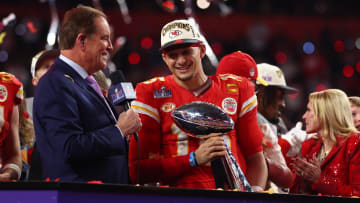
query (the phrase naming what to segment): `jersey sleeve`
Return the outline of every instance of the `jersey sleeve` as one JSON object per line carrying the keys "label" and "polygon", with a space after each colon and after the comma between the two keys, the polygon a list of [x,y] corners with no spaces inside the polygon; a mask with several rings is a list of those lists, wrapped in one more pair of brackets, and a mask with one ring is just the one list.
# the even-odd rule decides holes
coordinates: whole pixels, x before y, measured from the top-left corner
{"label": "jersey sleeve", "polygon": [[13,75],[9,73],[1,72],[1,79],[2,81],[10,84],[9,86],[11,87],[11,91],[15,91],[16,92],[14,100],[14,104],[19,104],[23,101],[24,95],[23,90],[23,86],[21,82],[20,82],[18,78],[17,78]]}
{"label": "jersey sleeve", "polygon": [[262,141],[263,135],[258,125],[256,116],[257,112],[257,98],[254,90],[254,86],[249,80],[245,79],[240,82],[239,88],[240,100],[239,110],[239,114],[238,119],[236,123],[236,129],[238,137],[238,141],[241,149],[245,156],[250,156],[254,154],[263,150],[262,145]]}
{"label": "jersey sleeve", "polygon": [[[136,88],[137,99],[133,101],[131,107],[135,109],[139,114],[142,123],[142,127],[138,133],[139,137],[139,144],[133,137],[130,139],[129,154],[129,169],[130,177],[133,183],[137,182],[138,179],[140,183],[150,183],[159,182],[167,184],[187,171],[191,169],[189,162],[189,155],[174,157],[165,157],[162,150],[162,140],[161,121],[156,102],[153,97],[153,93],[154,89],[151,84],[143,83],[139,83]],[[139,151],[140,153],[140,157],[138,157]],[[139,173],[137,172],[139,167]]]}

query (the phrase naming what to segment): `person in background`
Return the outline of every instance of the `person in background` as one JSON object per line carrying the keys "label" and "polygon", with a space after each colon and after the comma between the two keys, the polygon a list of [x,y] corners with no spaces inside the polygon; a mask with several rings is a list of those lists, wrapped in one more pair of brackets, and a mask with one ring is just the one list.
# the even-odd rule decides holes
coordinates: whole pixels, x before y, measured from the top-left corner
{"label": "person in background", "polygon": [[19,105],[23,99],[23,87],[21,83],[14,75],[4,72],[0,72],[0,112],[2,116],[0,118],[0,155],[1,161],[0,178],[0,182],[9,181],[15,181],[20,179],[22,170],[21,153],[20,147],[19,130]]}
{"label": "person in background", "polygon": [[[284,191],[280,188],[289,188],[293,181],[293,176],[291,171],[288,167],[281,151],[281,148],[278,143],[278,139],[277,135],[273,132],[269,123],[265,122],[259,124],[262,131],[264,135],[263,140],[264,155],[267,163],[268,169],[268,179],[267,184],[265,190],[269,190],[271,188],[274,192],[279,193]],[[236,51],[224,56],[219,62],[216,74],[229,74],[229,73],[248,78],[250,80],[255,84],[257,82],[267,88],[268,84],[263,78],[258,75],[258,71],[256,63],[254,59],[248,54],[240,51]],[[263,98],[259,98],[260,101]]]}
{"label": "person in background", "polygon": [[95,72],[93,75],[95,79],[99,85],[100,88],[105,97],[108,97],[108,91],[111,85],[111,81],[110,83],[107,81],[110,81],[106,76],[102,70],[98,70],[100,71]]}
{"label": "person in background", "polygon": [[[39,52],[32,58],[30,71],[32,78],[32,83],[34,87],[36,87],[40,79],[49,69],[54,62],[56,58],[60,54],[60,50],[56,49],[52,49],[54,50],[43,50]],[[26,98],[26,107],[28,114],[29,112],[30,119],[32,119],[33,99],[33,97],[28,97],[30,98]]]}
{"label": "person in background", "polygon": [[350,99],[349,100],[351,104],[352,117],[353,117],[354,124],[357,130],[360,131],[360,97],[356,96],[352,96],[348,98]]}
{"label": "person in background", "polygon": [[[159,77],[137,84],[136,89],[137,100],[133,101],[131,106],[139,112],[143,125],[139,132],[140,158],[139,168],[141,172],[137,173],[138,161],[138,151],[135,138],[130,138],[129,159],[130,176],[133,182],[139,178],[140,183],[149,183],[160,182],[160,184],[176,187],[215,189],[216,185],[210,162],[224,156],[226,152],[225,144],[230,148],[236,159],[240,164],[242,171],[246,172],[246,177],[255,191],[263,190],[267,176],[267,169],[261,146],[262,134],[256,121],[256,98],[253,85],[249,80],[232,75],[216,76],[208,76],[204,73],[201,59],[205,56],[205,46],[201,40],[199,31],[187,20],[174,20],[163,26],[161,33],[161,57],[173,74],[166,77]],[[211,136],[207,139],[200,140],[190,136],[174,123],[170,114],[175,108],[193,101],[201,101],[211,103],[222,109],[236,122],[235,129],[222,136]]]}
{"label": "person in background", "polygon": [[21,148],[22,166],[23,166],[22,170],[22,174],[20,179],[21,181],[25,181],[29,180],[30,169],[31,165],[32,157],[32,153],[34,149],[35,133],[34,129],[33,122],[28,113],[26,107],[26,98],[19,106],[19,126],[20,144]]}
{"label": "person in background", "polygon": [[239,76],[244,77],[251,81],[255,85],[256,85],[256,81],[264,86],[268,85],[266,81],[261,78],[258,74],[258,71],[256,63],[252,56],[244,52],[240,51],[236,51],[231,53],[224,56],[220,61],[217,68],[216,73],[217,75],[222,74],[233,74]]}
{"label": "person in background", "polygon": [[360,136],[354,125],[351,114],[350,103],[346,94],[342,91],[338,89],[329,89],[318,92],[310,93],[307,109],[303,117],[306,124],[306,133],[316,133],[316,135],[303,142],[301,149],[301,156],[292,159],[293,163],[290,164],[296,176],[295,181],[290,191],[292,193],[338,196],[360,196]]}
{"label": "person in background", "polygon": [[[32,85],[36,88],[40,79],[49,69],[59,55],[61,50],[55,49],[51,50],[43,50],[37,53],[32,59],[31,64],[30,71],[32,78]],[[22,160],[26,162],[25,166],[28,166],[28,171],[26,172],[26,176],[25,180],[36,181],[43,180],[42,173],[42,169],[40,157],[35,140],[34,140],[32,148],[31,146],[23,148],[27,158]],[[24,115],[27,114],[29,118],[24,117],[22,118],[20,114],[20,119],[25,125],[28,130],[24,131],[25,135],[27,133],[34,132],[33,121],[33,103],[34,97],[29,97],[24,100],[25,105],[24,110]]]}
{"label": "person in background", "polygon": [[269,86],[265,86],[258,82],[257,83],[257,95],[259,99],[259,104],[258,123],[268,123],[274,133],[278,136],[279,140],[278,142],[281,147],[282,153],[287,157],[295,156],[300,150],[301,144],[304,140],[309,138],[312,135],[307,135],[305,131],[302,128],[302,122],[297,122],[295,126],[289,131],[282,118],[282,113],[285,109],[286,106],[285,101],[285,95],[295,93],[299,91],[294,88],[287,86],[285,76],[280,68],[276,66],[265,63],[262,63],[257,65],[259,76],[267,82]]}
{"label": "person in background", "polygon": [[118,115],[111,103],[106,100],[92,74],[105,68],[111,52],[113,48],[110,39],[110,30],[106,15],[101,11],[85,6],[81,6],[65,12],[59,34],[60,55],[48,71],[41,77],[35,91],[34,102],[34,121],[36,140],[41,158],[44,178],[52,180],[77,182],[100,181],[106,183],[129,184],[128,176],[127,153],[128,146],[127,142],[128,136],[138,131],[142,125],[139,116],[132,108]]}

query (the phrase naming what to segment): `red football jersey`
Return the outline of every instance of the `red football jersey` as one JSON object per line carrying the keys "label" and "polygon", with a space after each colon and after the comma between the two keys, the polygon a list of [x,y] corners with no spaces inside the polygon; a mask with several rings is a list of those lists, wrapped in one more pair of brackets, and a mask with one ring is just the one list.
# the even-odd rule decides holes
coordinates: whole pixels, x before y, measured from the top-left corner
{"label": "red football jersey", "polygon": [[[201,101],[211,103],[221,108],[231,117],[235,124],[235,129],[225,135],[224,138],[225,142],[231,149],[245,174],[246,168],[244,158],[262,150],[262,134],[258,126],[256,117],[257,109],[257,101],[253,84],[247,79],[233,75],[227,74],[217,76],[209,76],[211,80],[211,84],[210,88],[200,95],[196,96],[191,92],[179,86],[174,80],[172,75],[165,77],[158,77],[138,84],[136,88],[137,99],[132,102],[132,107],[135,108],[140,115],[142,123],[142,127],[139,133],[140,155],[140,182],[158,182],[176,187],[202,188],[215,189],[215,182],[210,164],[193,168],[189,162],[189,154],[197,149],[200,143],[199,139],[190,136],[177,126],[171,117],[171,112],[177,107],[195,101]],[[135,183],[137,172],[137,164],[138,154],[136,140],[130,139],[129,162],[130,177]]]}
{"label": "red football jersey", "polygon": [[0,72],[0,145],[6,137],[10,126],[9,121],[10,118],[12,113],[13,106],[21,103],[23,99],[23,87],[21,82],[14,76],[8,73],[2,72]]}

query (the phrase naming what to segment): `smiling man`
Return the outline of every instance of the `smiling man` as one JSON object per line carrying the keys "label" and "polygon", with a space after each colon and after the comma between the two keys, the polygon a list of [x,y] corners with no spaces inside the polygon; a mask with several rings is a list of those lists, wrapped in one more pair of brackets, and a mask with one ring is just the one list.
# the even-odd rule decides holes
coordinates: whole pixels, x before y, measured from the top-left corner
{"label": "smiling man", "polygon": [[[254,86],[249,80],[233,75],[208,76],[204,73],[201,61],[205,55],[205,46],[200,39],[200,33],[188,20],[175,20],[165,25],[161,32],[161,45],[162,57],[172,74],[166,77],[158,77],[138,84],[136,88],[137,99],[131,104],[139,113],[143,126],[139,132],[140,161],[138,165],[138,151],[135,139],[131,139],[129,151],[129,162],[130,176],[133,182],[140,179],[140,183],[151,183],[160,182],[160,184],[175,187],[216,189],[216,185],[210,164],[210,162],[225,155],[225,143],[231,149],[242,170],[246,173],[246,177],[255,190],[260,190],[264,188],[267,175],[266,163],[263,156],[261,143],[262,135],[256,120],[257,106]],[[236,124],[234,130],[222,136],[212,136],[207,139],[197,139],[190,136],[179,128],[172,119],[170,114],[175,108],[194,101],[201,101],[211,103],[223,109],[232,119]],[[136,173],[139,165],[139,173]]]}
{"label": "smiling man", "polygon": [[94,73],[105,68],[113,47],[110,38],[110,28],[104,13],[89,7],[77,7],[66,12],[60,31],[60,55],[44,76],[39,80],[34,97],[34,123],[36,134],[36,139],[43,167],[43,176],[52,180],[84,182],[95,180],[107,183],[128,183],[127,148],[127,136],[139,130],[141,123],[139,116],[132,108],[118,116],[111,103],[105,98],[92,75]]}
{"label": "smiling man", "polygon": [[288,94],[296,93],[299,91],[297,89],[287,86],[284,73],[282,71],[279,67],[265,63],[257,64],[259,77],[260,77],[267,82],[267,87],[257,82],[257,96],[259,100],[258,116],[259,124],[266,123],[270,123],[275,134],[280,136],[288,131],[286,126],[284,122],[281,117],[284,110],[286,106],[285,101],[285,96]]}

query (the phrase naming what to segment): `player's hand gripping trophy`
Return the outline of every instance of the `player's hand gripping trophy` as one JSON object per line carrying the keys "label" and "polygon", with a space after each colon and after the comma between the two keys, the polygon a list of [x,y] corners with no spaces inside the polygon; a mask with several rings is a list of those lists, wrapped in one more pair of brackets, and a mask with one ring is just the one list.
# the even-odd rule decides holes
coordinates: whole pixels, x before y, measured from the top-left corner
{"label": "player's hand gripping trophy", "polygon": [[[234,123],[230,117],[221,109],[215,105],[208,103],[199,101],[195,101],[181,106],[175,109],[171,114],[172,118],[180,128],[187,132],[190,136],[198,138],[213,133],[227,133],[234,129]],[[211,165],[217,187],[236,189],[240,191],[252,191],[251,187],[240,167],[228,146],[226,144],[226,150],[227,152],[225,156],[219,159],[212,161]]]}

